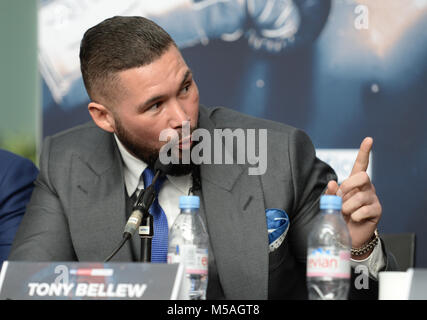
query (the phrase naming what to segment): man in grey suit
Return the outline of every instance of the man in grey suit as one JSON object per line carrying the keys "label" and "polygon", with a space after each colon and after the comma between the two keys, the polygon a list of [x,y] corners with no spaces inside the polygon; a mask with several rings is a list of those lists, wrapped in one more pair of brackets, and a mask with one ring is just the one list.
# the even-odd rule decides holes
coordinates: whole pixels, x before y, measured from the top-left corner
{"label": "man in grey suit", "polygon": [[[214,135],[215,129],[266,129],[268,133],[266,160],[266,171],[259,175],[248,175],[249,164],[177,164],[159,193],[159,202],[165,212],[170,228],[178,212],[177,199],[191,191],[201,198],[201,212],[210,236],[208,298],[247,299],[307,298],[305,278],[307,237],[318,212],[319,196],[325,193],[340,195],[343,199],[343,214],[352,237],[352,246],[359,249],[372,241],[382,210],[373,186],[366,172],[372,141],[369,137],[363,141],[351,176],[339,187],[332,169],[316,157],[312,143],[305,133],[289,126],[243,115],[225,108],[207,108],[199,105],[199,94],[191,72],[170,36],[156,24],[141,17],[113,17],[87,30],[81,44],[80,56],[82,75],[91,101],[88,106],[93,122],[47,138],[44,142],[40,162],[40,172],[32,198],[13,245],[9,260],[52,261],[103,261],[121,240],[123,229],[132,207],[131,199],[138,187],[145,187],[139,178],[146,167],[152,168],[161,148],[167,143],[158,139],[165,128],[179,132],[179,155],[196,145],[182,129],[188,123],[193,133],[196,128],[202,128]],[[352,257],[352,265],[366,264],[372,279],[370,289],[375,290],[375,280],[379,271],[393,268],[393,260],[380,240],[377,246],[362,255]],[[269,208],[280,208],[289,218],[289,228],[274,248],[270,248],[266,216]],[[135,236],[111,261],[137,261],[140,242]]]}

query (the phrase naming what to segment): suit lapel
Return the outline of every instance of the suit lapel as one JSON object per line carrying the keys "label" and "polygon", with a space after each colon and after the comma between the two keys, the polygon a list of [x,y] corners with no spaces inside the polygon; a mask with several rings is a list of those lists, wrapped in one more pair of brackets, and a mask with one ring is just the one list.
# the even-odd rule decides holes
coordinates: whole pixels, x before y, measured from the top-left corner
{"label": "suit lapel", "polygon": [[[101,134],[101,138],[91,156],[86,159],[76,153],[72,157],[72,172],[76,173],[72,178],[72,202],[71,206],[72,210],[69,221],[75,249],[79,261],[95,260],[102,261],[116,248],[121,239],[124,226],[126,222],[126,204],[122,165],[122,161],[117,148],[111,134]],[[130,261],[132,257],[129,242],[119,252],[112,261]]]}
{"label": "suit lapel", "polygon": [[[226,297],[230,299],[267,299],[268,295],[268,237],[266,223],[264,202],[260,180],[258,176],[249,176],[247,170],[243,166],[235,165],[226,165],[202,164],[200,168],[203,198],[203,214],[206,220],[219,277]],[[200,127],[205,128],[212,132],[214,127],[205,114],[201,112],[200,119]]]}

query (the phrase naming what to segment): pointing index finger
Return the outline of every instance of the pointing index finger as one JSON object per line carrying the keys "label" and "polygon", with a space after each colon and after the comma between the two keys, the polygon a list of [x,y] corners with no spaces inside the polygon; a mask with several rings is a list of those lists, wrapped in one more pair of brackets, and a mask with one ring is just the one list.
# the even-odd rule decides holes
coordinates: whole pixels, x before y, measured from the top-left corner
{"label": "pointing index finger", "polygon": [[362,142],[356,159],[350,175],[351,176],[357,173],[368,170],[367,169],[369,164],[369,155],[373,145],[373,139],[370,137],[366,137]]}

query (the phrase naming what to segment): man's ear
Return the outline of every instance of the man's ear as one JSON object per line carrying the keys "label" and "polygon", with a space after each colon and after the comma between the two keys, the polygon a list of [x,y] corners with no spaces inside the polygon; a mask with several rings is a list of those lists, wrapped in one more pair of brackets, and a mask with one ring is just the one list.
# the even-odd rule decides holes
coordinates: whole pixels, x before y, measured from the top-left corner
{"label": "man's ear", "polygon": [[111,133],[115,132],[115,123],[113,115],[111,111],[103,105],[95,102],[90,102],[88,106],[88,109],[91,116],[96,125],[102,129],[106,131]]}

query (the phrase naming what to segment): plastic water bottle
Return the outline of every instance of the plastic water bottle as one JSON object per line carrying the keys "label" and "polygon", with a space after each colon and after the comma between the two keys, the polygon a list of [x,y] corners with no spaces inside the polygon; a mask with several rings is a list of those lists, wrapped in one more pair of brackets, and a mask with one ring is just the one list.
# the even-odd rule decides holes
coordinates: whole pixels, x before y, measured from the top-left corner
{"label": "plastic water bottle", "polygon": [[339,196],[325,195],[320,198],[320,214],[316,219],[314,227],[308,238],[307,265],[307,283],[309,300],[344,300],[348,298],[350,283],[350,277],[351,269],[350,265],[351,245],[351,239],[345,222],[341,213],[342,200]]}
{"label": "plastic water bottle", "polygon": [[174,223],[169,234],[168,259],[168,263],[175,263],[184,262],[186,277],[184,281],[184,289],[188,294],[187,298],[191,300],[202,300],[206,299],[206,293],[208,278],[208,248],[209,240],[207,231],[201,217],[198,212],[200,205],[200,200],[198,196],[181,196],[179,204],[181,211]]}

